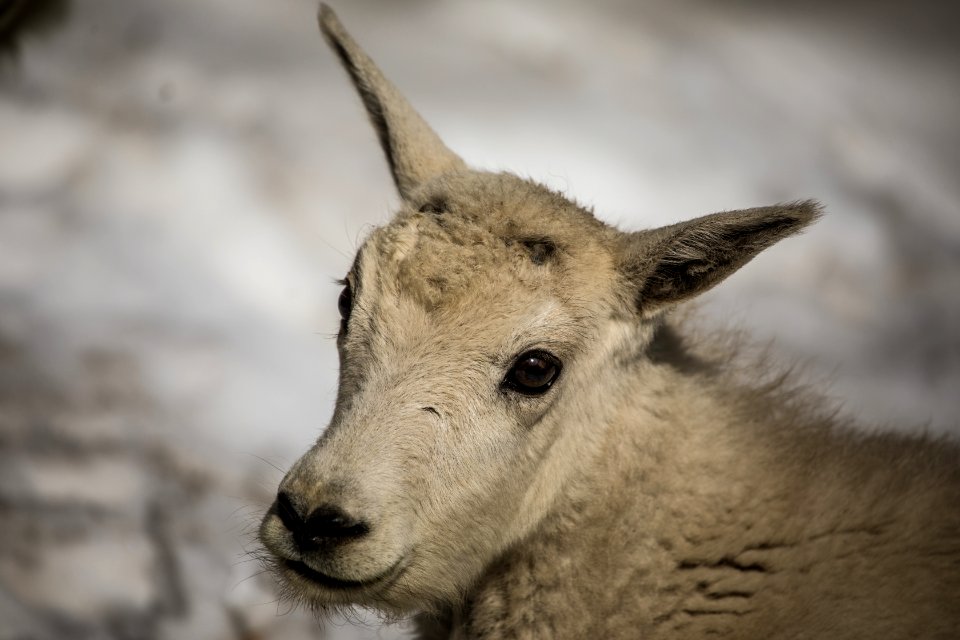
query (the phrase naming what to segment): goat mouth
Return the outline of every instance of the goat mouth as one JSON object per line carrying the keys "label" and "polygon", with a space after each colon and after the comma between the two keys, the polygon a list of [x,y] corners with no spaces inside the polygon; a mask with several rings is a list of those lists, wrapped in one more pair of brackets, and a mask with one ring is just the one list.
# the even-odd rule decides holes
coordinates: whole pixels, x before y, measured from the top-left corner
{"label": "goat mouth", "polygon": [[329,589],[338,590],[354,590],[368,588],[395,581],[404,572],[403,557],[392,566],[380,574],[361,580],[350,580],[334,577],[313,569],[303,562],[294,560],[283,560],[283,566],[301,578]]}

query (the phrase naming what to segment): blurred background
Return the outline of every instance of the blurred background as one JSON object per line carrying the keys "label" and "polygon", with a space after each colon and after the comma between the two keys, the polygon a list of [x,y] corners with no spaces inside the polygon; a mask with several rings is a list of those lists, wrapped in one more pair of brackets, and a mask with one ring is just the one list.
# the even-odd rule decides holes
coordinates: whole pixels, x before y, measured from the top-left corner
{"label": "blurred background", "polygon": [[[388,219],[398,200],[360,102],[317,33],[313,0],[0,0],[0,639],[218,639],[395,638],[405,630],[342,622],[321,631],[309,616],[276,602],[271,580],[250,557],[256,525],[286,467],[319,435],[331,412],[336,380],[337,285],[365,232]],[[804,375],[851,417],[884,428],[960,434],[960,25],[955,2],[813,1],[798,3],[732,0],[339,1],[333,4],[347,26],[453,148],[477,167],[515,170],[594,207],[599,218],[635,230],[715,211],[813,197],[825,203],[828,215],[813,229],[768,251],[707,297],[699,311],[709,325],[741,327],[789,361],[806,362]]]}

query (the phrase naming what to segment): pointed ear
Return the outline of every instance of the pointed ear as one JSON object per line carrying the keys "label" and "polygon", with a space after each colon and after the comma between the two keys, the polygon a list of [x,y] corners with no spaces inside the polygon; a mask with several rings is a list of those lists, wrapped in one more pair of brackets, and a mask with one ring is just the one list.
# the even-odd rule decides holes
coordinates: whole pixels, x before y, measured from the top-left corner
{"label": "pointed ear", "polygon": [[663,228],[624,235],[620,251],[621,269],[633,290],[637,307],[644,316],[652,316],[673,304],[684,301],[708,290],[748,262],[762,250],[780,240],[801,230],[820,215],[820,206],[814,200],[796,203],[718,213]]}
{"label": "pointed ear", "polygon": [[377,66],[344,29],[332,9],[321,3],[318,19],[321,30],[327,42],[339,57],[360,95],[386,155],[389,166],[401,196],[406,200],[418,185],[442,173],[465,168],[464,162],[444,145],[436,134],[392,84],[383,75]]}

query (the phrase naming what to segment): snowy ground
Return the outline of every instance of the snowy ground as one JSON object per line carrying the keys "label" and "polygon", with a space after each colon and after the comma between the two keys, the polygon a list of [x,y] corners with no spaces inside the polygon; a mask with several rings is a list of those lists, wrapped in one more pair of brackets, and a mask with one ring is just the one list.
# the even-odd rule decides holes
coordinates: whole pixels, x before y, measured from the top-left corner
{"label": "snowy ground", "polygon": [[[359,102],[316,33],[313,3],[306,0],[76,0],[65,26],[25,43],[18,64],[0,67],[0,573],[0,638],[321,638],[310,618],[297,612],[278,617],[270,582],[242,554],[282,472],[320,431],[330,414],[335,382],[336,287],[364,230],[387,219],[397,199]],[[340,1],[341,18],[452,147],[479,167],[512,169],[562,190],[623,227],[639,229],[717,210],[816,196],[829,213],[812,231],[763,255],[713,293],[702,307],[708,320],[747,327],[761,341],[774,340],[785,360],[800,359],[849,415],[894,428],[960,433],[960,47],[949,3],[766,3],[741,1]],[[335,638],[377,637],[377,632],[348,625],[327,630]]]}

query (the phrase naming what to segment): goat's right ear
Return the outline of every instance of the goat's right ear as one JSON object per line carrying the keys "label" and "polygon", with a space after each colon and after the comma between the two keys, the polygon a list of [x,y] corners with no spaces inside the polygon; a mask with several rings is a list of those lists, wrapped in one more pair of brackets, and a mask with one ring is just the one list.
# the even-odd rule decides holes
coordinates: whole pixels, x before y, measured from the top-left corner
{"label": "goat's right ear", "polygon": [[804,228],[820,215],[820,206],[814,200],[795,203],[718,213],[654,230],[624,234],[619,252],[621,272],[627,280],[636,309],[645,317],[654,316],[673,305],[705,292],[747,263],[762,250]]}
{"label": "goat's right ear", "polygon": [[447,148],[437,135],[393,85],[385,77],[373,61],[357,44],[344,28],[329,5],[321,4],[318,17],[320,28],[326,40],[338,56],[360,95],[379,138],[401,197],[408,200],[418,185],[438,175],[467,167],[462,159]]}

